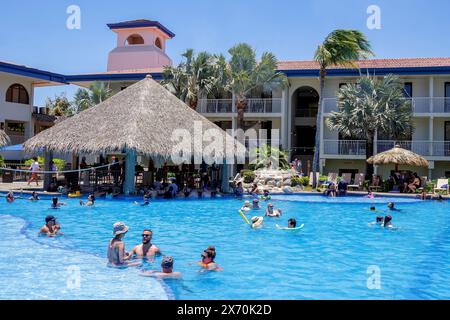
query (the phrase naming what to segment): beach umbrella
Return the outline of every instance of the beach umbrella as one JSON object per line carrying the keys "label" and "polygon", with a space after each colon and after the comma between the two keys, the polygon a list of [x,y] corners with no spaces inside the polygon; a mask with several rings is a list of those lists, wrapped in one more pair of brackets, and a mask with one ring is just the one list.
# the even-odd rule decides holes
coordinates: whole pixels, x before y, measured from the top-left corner
{"label": "beach umbrella", "polygon": [[397,144],[394,148],[377,154],[371,157],[367,161],[367,163],[375,165],[394,164],[395,166],[395,170],[398,171],[398,165],[405,165],[421,167],[428,167],[429,165],[428,161],[423,157],[409,150],[403,149]]}

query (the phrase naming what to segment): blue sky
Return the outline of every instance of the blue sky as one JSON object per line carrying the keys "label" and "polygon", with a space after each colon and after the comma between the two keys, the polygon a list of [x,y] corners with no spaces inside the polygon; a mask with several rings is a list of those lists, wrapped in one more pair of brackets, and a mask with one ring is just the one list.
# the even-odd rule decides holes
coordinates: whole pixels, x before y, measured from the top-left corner
{"label": "blue sky", "polygon": [[[159,21],[177,35],[167,43],[167,52],[176,64],[180,59],[180,54],[187,48],[227,54],[229,48],[239,42],[248,42],[260,53],[267,50],[273,52],[279,60],[308,60],[312,58],[315,49],[329,32],[337,28],[358,29],[364,32],[371,42],[377,58],[396,57],[421,57],[450,56],[450,38],[447,34],[450,29],[450,1],[446,0],[369,0],[342,0],[338,1],[318,0],[230,0],[223,1],[209,0],[172,1],[138,0],[117,1],[56,0],[27,1],[2,0],[0,6],[0,60],[10,61],[64,74],[73,74],[106,71],[107,54],[115,45],[115,34],[107,28],[106,23],[143,18]],[[35,105],[43,105],[45,97],[65,91],[70,99],[76,87],[60,86],[36,91]],[[74,4],[81,8],[81,30],[66,29],[67,7]],[[379,5],[381,12],[381,30],[369,30],[366,25],[368,5]]]}

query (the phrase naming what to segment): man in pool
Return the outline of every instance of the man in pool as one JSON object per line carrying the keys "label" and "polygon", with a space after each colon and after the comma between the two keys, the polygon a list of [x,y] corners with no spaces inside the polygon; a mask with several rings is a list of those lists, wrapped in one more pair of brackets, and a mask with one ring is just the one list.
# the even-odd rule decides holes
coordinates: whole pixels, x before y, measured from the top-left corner
{"label": "man in pool", "polygon": [[394,211],[400,211],[399,209],[395,208],[395,204],[393,202],[389,202],[387,206],[389,209],[389,210]]}
{"label": "man in pool", "polygon": [[161,265],[162,271],[151,270],[145,271],[140,275],[145,276],[147,276],[161,278],[165,279],[168,278],[176,279],[181,278],[181,272],[173,272],[173,267],[174,261],[172,257],[170,256],[165,256],[162,260]]}
{"label": "man in pool", "polygon": [[135,203],[136,205],[145,206],[149,205],[150,204],[149,199],[150,198],[149,194],[145,194],[143,198],[144,203],[143,201],[143,203],[138,203],[136,200]]}
{"label": "man in pool", "polygon": [[259,200],[255,198],[254,200],[253,198],[253,202],[252,209],[260,209],[259,202]]}
{"label": "man in pool", "polygon": [[40,200],[38,195],[37,192],[33,191],[31,197],[27,200],[33,201]]}
{"label": "man in pool", "polygon": [[142,244],[140,244],[134,247],[130,252],[130,256],[134,256],[136,257],[143,258],[143,257],[152,259],[155,255],[160,255],[161,253],[160,249],[155,245],[151,243],[152,237],[153,234],[151,230],[147,229],[143,231],[142,236]]}
{"label": "man in pool", "polygon": [[56,223],[56,218],[51,215],[47,215],[45,219],[45,225],[41,227],[40,231],[39,232],[40,235],[45,235],[49,237],[53,237],[57,235],[62,235],[63,233],[59,230],[61,229],[60,225]]}
{"label": "man in pool", "polygon": [[381,225],[379,226],[383,225],[384,221],[384,218],[382,216],[378,216],[377,215],[376,220],[375,222],[370,222],[369,225]]}

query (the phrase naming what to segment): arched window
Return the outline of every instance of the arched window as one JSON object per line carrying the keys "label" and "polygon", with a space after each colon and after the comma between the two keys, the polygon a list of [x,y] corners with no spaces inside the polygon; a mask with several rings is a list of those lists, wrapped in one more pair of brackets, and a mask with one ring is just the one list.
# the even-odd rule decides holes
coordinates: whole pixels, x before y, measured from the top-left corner
{"label": "arched window", "polygon": [[144,40],[143,37],[137,34],[133,34],[128,37],[126,41],[126,45],[137,45],[144,44]]}
{"label": "arched window", "polygon": [[6,102],[20,103],[23,104],[29,104],[29,96],[27,91],[24,86],[20,85],[22,84],[15,84],[11,85],[8,89],[6,93]]}
{"label": "arched window", "polygon": [[160,38],[156,38],[155,42],[155,46],[159,48],[160,49],[162,49],[162,44]]}

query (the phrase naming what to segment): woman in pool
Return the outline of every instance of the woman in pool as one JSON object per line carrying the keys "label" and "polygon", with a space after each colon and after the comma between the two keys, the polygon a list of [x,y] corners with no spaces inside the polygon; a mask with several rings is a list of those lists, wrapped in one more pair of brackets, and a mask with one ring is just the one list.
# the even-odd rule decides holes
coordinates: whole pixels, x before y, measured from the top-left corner
{"label": "woman in pool", "polygon": [[39,230],[39,235],[45,235],[49,237],[53,237],[57,235],[61,235],[64,234],[60,231],[61,227],[57,222],[55,217],[51,215],[48,215],[45,219],[45,225],[41,227],[40,232]]}
{"label": "woman in pool", "polygon": [[240,210],[244,212],[246,211],[250,211],[251,209],[251,205],[250,201],[245,201],[243,206],[242,206]]}
{"label": "woman in pool", "polygon": [[142,263],[131,263],[127,261],[130,257],[130,255],[126,253],[125,249],[125,245],[123,239],[129,228],[122,222],[116,222],[113,226],[113,232],[114,238],[109,241],[108,250],[107,252],[108,262],[109,265],[115,267],[122,267],[139,265]]}
{"label": "woman in pool", "polygon": [[33,191],[31,197],[27,200],[34,201],[40,200],[39,196],[38,195],[35,191]]}
{"label": "woman in pool", "polygon": [[162,260],[161,265],[162,271],[152,270],[145,271],[140,275],[166,279],[167,278],[176,279],[181,278],[181,272],[173,272],[173,265],[174,261],[172,257],[170,256],[165,256]]}
{"label": "woman in pool", "polygon": [[6,196],[6,200],[8,203],[12,203],[15,199],[13,191],[9,191],[7,195]]}
{"label": "woman in pool", "polygon": [[260,209],[259,202],[259,200],[257,199],[253,199],[253,204],[252,209]]}
{"label": "woman in pool", "polygon": [[272,203],[269,203],[267,209],[265,213],[265,216],[274,217],[280,217],[282,215],[282,211],[279,208],[274,210],[274,207]]}
{"label": "woman in pool", "polygon": [[[198,263],[203,269],[213,271],[217,271],[222,270],[215,262],[214,260],[216,256],[215,246],[209,246],[201,255],[202,260]],[[201,270],[199,271],[203,271],[205,270]]]}
{"label": "woman in pool", "polygon": [[83,206],[93,206],[95,201],[95,197],[93,193],[89,194],[87,202],[85,204],[81,199],[80,201],[80,205]]}
{"label": "woman in pool", "polygon": [[371,191],[369,190],[366,196],[366,197],[370,199],[374,199],[375,197]]}
{"label": "woman in pool", "polygon": [[67,205],[65,204],[67,203],[59,202],[57,197],[53,197],[52,199],[52,203],[51,208],[53,209],[57,209],[61,206],[63,205]]}

